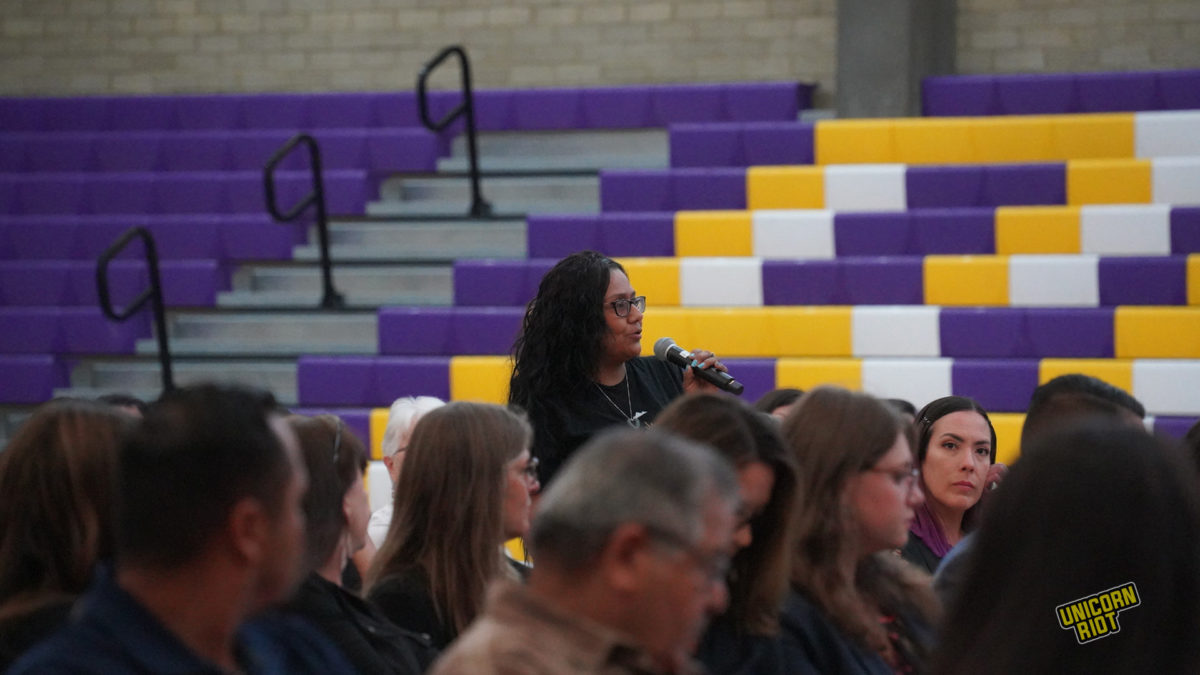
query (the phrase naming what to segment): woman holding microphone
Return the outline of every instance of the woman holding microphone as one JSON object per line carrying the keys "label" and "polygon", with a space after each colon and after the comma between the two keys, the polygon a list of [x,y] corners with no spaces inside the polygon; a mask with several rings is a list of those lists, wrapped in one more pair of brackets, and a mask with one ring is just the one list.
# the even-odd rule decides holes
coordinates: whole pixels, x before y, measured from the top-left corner
{"label": "woman holding microphone", "polygon": [[509,403],[525,409],[534,428],[533,455],[539,459],[539,479],[544,487],[570,455],[598,430],[615,425],[647,427],[670,401],[686,391],[716,390],[715,386],[695,376],[693,369],[726,369],[711,352],[703,350],[692,352],[692,365],[684,370],[653,357],[641,357],[642,323],[647,299],[637,294],[621,264],[595,251],[583,251],[564,258],[542,278],[536,297],[528,305],[520,333],[513,346],[514,369],[510,380]]}

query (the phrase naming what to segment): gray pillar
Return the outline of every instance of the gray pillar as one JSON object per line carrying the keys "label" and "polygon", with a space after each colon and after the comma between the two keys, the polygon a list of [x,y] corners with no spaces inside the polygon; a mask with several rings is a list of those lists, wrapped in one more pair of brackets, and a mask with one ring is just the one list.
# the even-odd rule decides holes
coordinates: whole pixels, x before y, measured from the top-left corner
{"label": "gray pillar", "polygon": [[956,0],[838,0],[837,19],[837,71],[836,106],[839,117],[883,117],[920,115],[920,86],[922,77],[954,73],[957,41],[956,24]]}

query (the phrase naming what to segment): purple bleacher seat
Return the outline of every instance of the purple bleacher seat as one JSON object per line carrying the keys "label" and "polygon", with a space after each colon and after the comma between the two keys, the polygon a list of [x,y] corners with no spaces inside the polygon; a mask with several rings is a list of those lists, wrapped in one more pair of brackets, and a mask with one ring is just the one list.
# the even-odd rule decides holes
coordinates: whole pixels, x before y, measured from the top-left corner
{"label": "purple bleacher seat", "polygon": [[364,139],[365,151],[365,163],[352,166],[348,165],[342,168],[365,168],[372,171],[435,171],[440,153],[441,143],[438,136],[422,128],[388,128],[369,130]]}
{"label": "purple bleacher seat", "polygon": [[983,205],[984,168],[980,166],[908,166],[905,175],[907,204],[910,209],[944,207],[975,207]]}
{"label": "purple bleacher seat", "polygon": [[29,171],[40,172],[75,172],[90,171],[97,167],[95,154],[93,150],[94,135],[86,133],[67,132],[63,133],[28,135],[24,141],[25,163]]}
{"label": "purple bleacher seat", "polygon": [[[229,203],[225,184],[238,176],[221,172],[173,172],[160,174],[154,177],[150,185],[154,196],[153,212],[164,214],[224,213],[229,211]],[[259,212],[263,209],[260,185]]]}
{"label": "purple bleacher seat", "polygon": [[[0,208],[5,208],[5,203],[10,214],[67,214],[87,212],[85,186],[85,174],[44,174],[42,175],[21,175],[9,178],[0,178],[0,184],[7,182],[12,184],[13,193],[11,198],[0,202]],[[4,196],[1,187],[0,196]]]}
{"label": "purple bleacher seat", "polygon": [[884,304],[919,305],[924,303],[923,274],[923,260],[920,256],[847,258],[839,260],[847,300],[851,304],[862,305]]}
{"label": "purple bleacher seat", "polygon": [[1078,111],[1079,102],[1073,77],[1056,74],[1013,74],[998,76],[994,79],[1000,114],[1011,115],[1044,114],[1063,114]]}
{"label": "purple bleacher seat", "polygon": [[1175,439],[1182,439],[1197,421],[1197,417],[1161,417],[1155,416],[1153,424],[1154,434]]}
{"label": "purple bleacher seat", "polygon": [[560,258],[580,250],[596,250],[611,256],[674,256],[674,214],[667,212],[626,212],[603,214],[532,214],[527,217],[527,250],[530,258]]}
{"label": "purple bleacher seat", "polygon": [[974,398],[983,408],[991,413],[1006,412],[1023,412],[1027,407],[1031,396],[1039,381],[1039,362],[1035,359],[955,359],[951,367],[951,391],[956,395]]}
{"label": "purple bleacher seat", "polygon": [[0,97],[0,128],[8,132],[35,132],[43,129],[44,118],[42,112],[46,99],[33,98]]}
{"label": "purple bleacher seat", "polygon": [[352,431],[368,447],[370,443],[370,424],[371,408],[363,408],[319,407],[297,407],[291,409],[291,413],[309,417],[327,414],[335,415],[342,419],[346,427]]}
{"label": "purple bleacher seat", "polygon": [[0,173],[16,173],[31,170],[26,160],[26,145],[30,138],[35,138],[34,134],[5,132],[4,135],[0,135]]}
{"label": "purple bleacher seat", "polygon": [[602,211],[670,211],[675,210],[672,199],[671,178],[667,171],[647,170],[601,170],[600,175],[600,202]]}
{"label": "purple bleacher seat", "polygon": [[746,208],[746,187],[745,170],[741,168],[708,168],[706,169],[685,169],[672,171],[672,190],[675,209],[728,209],[741,210]]}
{"label": "purple bleacher seat", "polygon": [[474,105],[477,130],[482,131],[501,131],[516,128],[516,121],[513,100],[513,92],[506,90],[475,90],[474,95]]}
{"label": "purple bleacher seat", "polygon": [[1170,225],[1171,253],[1176,254],[1183,254],[1200,253],[1200,207],[1172,207],[1170,215]]}
{"label": "purple bleacher seat", "polygon": [[[165,148],[169,148],[171,142],[178,140],[161,132],[109,132],[95,134],[91,141],[95,157],[95,168],[104,171],[153,171],[165,168],[173,168],[164,164],[162,160]],[[202,150],[211,151],[206,145]],[[224,168],[222,165],[211,168]]]}
{"label": "purple bleacher seat", "polygon": [[745,169],[739,168],[709,168],[704,169],[646,170],[605,170],[600,173],[600,198],[602,211],[668,211],[694,209],[746,209]]}
{"label": "purple bleacher seat", "polygon": [[686,124],[672,125],[669,130],[669,142],[670,166],[674,168],[690,167],[747,166],[743,138],[742,124]]}
{"label": "purple bleacher seat", "polygon": [[[422,126],[418,111],[416,95],[413,91],[404,91],[400,92],[387,92],[376,95],[372,100],[376,124],[382,126],[393,126],[418,127]],[[437,92],[430,92],[431,95]]]}
{"label": "purple bleacher seat", "polygon": [[179,128],[177,108],[178,102],[174,96],[137,96],[135,97],[112,97],[109,102],[107,130],[116,131],[139,131],[170,130]]}
{"label": "purple bleacher seat", "polygon": [[302,94],[278,93],[280,94],[265,94],[243,95],[240,103],[241,113],[239,128],[248,129],[281,129],[298,130],[306,126],[307,122],[306,106],[307,96]]}
{"label": "purple bleacher seat", "polygon": [[582,113],[582,90],[572,89],[534,89],[513,91],[511,95],[514,121],[520,130],[552,130],[581,128],[584,124]]}
{"label": "purple bleacher seat", "polygon": [[61,351],[62,346],[60,336],[61,332],[60,321],[62,309],[55,307],[16,307],[0,306],[0,324],[8,326],[21,326],[20,330],[0,330],[0,354],[39,354]]}
{"label": "purple bleacher seat", "polygon": [[848,212],[839,212],[834,214],[834,231],[835,249],[838,256],[857,256],[902,255],[920,253],[914,249],[911,219],[908,212],[872,212],[868,213]]}
{"label": "purple bleacher seat", "polygon": [[[234,170],[262,170],[273,155],[277,151],[295,135],[292,131],[281,129],[259,129],[228,132],[213,132],[215,141],[219,138],[226,155],[226,168]],[[286,158],[277,165],[277,170],[290,171],[308,170],[309,164],[308,155],[305,148],[302,146],[291,151]],[[321,142],[323,134],[316,135],[320,149],[324,152],[324,146]],[[322,168],[338,168],[331,164],[326,164]]]}
{"label": "purple bleacher seat", "polygon": [[1078,93],[1079,108],[1072,112],[1092,113],[1105,112],[1161,110],[1164,104],[1158,93],[1156,73],[1150,72],[1108,72],[1106,73],[1080,73],[1073,76]]}
{"label": "purple bleacher seat", "polygon": [[108,111],[109,99],[102,97],[70,97],[66,98],[46,98],[41,112],[43,119],[39,129],[50,131],[100,131],[107,127],[109,119]]}
{"label": "purple bleacher seat", "polygon": [[762,261],[763,305],[814,305],[847,304],[841,278],[838,260],[771,260]]}
{"label": "purple bleacher seat", "polygon": [[54,389],[68,386],[68,375],[66,366],[58,362],[50,355],[0,355],[0,381],[4,382],[4,386],[0,389],[0,404],[35,404],[44,402],[52,397]]}
{"label": "purple bleacher seat", "polygon": [[759,122],[747,124],[743,128],[742,136],[745,157],[748,165],[756,166],[769,165],[802,165],[813,164],[815,160],[815,150],[814,123],[780,122]]}
{"label": "purple bleacher seat", "polygon": [[1169,110],[1191,110],[1200,109],[1200,70],[1183,70],[1175,71],[1161,72],[1157,74],[1157,85],[1163,104],[1163,108]]}
{"label": "purple bleacher seat", "polygon": [[744,385],[745,389],[740,397],[748,403],[752,403],[764,394],[776,388],[776,359],[763,359],[735,358],[733,359],[722,359],[733,377]]}
{"label": "purple bleacher seat", "polygon": [[651,93],[651,104],[655,120],[655,126],[666,126],[673,123],[714,121],[728,118],[723,114],[724,92],[724,85],[704,83],[703,84],[669,85],[654,87]]}
{"label": "purple bleacher seat", "polygon": [[396,398],[408,395],[429,395],[449,400],[449,357],[395,357],[305,356],[298,359],[297,380],[299,402],[305,406],[388,406]]}
{"label": "purple bleacher seat", "polygon": [[[104,215],[61,215],[0,217],[0,250],[7,250],[9,258],[32,260],[73,259],[95,260],[113,241],[131,226],[148,227],[155,239],[160,260],[194,259],[227,260],[250,259],[283,259],[291,257],[293,247],[305,241],[305,226],[301,224],[279,225],[263,214]],[[144,255],[139,245],[124,249],[120,258],[139,258]]]}
{"label": "purple bleacher seat", "polygon": [[924,255],[947,254],[994,254],[995,247],[994,209],[985,207],[975,208],[924,209],[910,209],[908,213],[912,230],[914,254]]}
{"label": "purple bleacher seat", "polygon": [[618,87],[591,88],[582,90],[582,114],[585,125],[589,128],[603,129],[652,127],[656,125],[651,93],[647,87]]}
{"label": "purple bleacher seat", "polygon": [[983,202],[977,206],[1023,205],[1060,205],[1066,203],[1066,169],[1064,163],[1028,163],[1026,164],[1011,164],[989,165],[984,168]]}
{"label": "purple bleacher seat", "polygon": [[198,132],[175,133],[163,136],[161,143],[161,169],[169,171],[216,171],[232,169],[261,169],[267,158],[262,156],[257,163],[246,165],[235,162],[233,158],[252,144],[251,140],[240,135],[235,137],[231,132],[219,131],[204,131]]}
{"label": "purple bleacher seat", "polygon": [[974,116],[998,114],[1000,108],[993,76],[989,75],[963,75],[953,76],[926,77],[922,83],[922,111],[925,116]]}
{"label": "purple bleacher seat", "polygon": [[454,303],[458,306],[524,306],[535,296],[542,277],[556,263],[555,259],[503,260],[459,260],[454,263]]}
{"label": "purple bleacher seat", "polygon": [[1114,316],[1112,308],[1022,308],[1000,307],[945,307],[940,310],[939,329],[942,356],[951,357],[978,357],[1001,358],[1025,357],[1044,358],[1112,358],[1114,353]]}
{"label": "purple bleacher seat", "polygon": [[507,355],[519,330],[524,312],[523,307],[404,307],[381,309],[379,313],[379,350],[381,354],[404,355]]}
{"label": "purple bleacher seat", "polygon": [[[133,353],[137,339],[151,337],[151,312],[146,308],[124,322],[114,322],[103,316],[98,308],[60,308],[58,341],[61,346],[52,351],[64,353],[87,354]],[[50,351],[43,347],[39,352]]]}
{"label": "purple bleacher seat", "polygon": [[1188,304],[1187,291],[1187,256],[1155,256],[1151,257],[1100,257],[1098,270],[1100,305],[1105,306],[1128,305],[1184,305]]}
{"label": "purple bleacher seat", "polygon": [[374,100],[379,94],[360,92],[334,92],[308,95],[306,110],[306,119],[304,127],[314,130],[330,128],[364,128],[376,125]]}
{"label": "purple bleacher seat", "polygon": [[180,130],[231,130],[240,128],[241,120],[241,107],[242,97],[231,95],[221,95],[197,95],[178,97],[177,104],[177,115]]}
{"label": "purple bleacher seat", "polygon": [[75,300],[70,283],[70,269],[73,264],[69,261],[13,261],[0,264],[0,304],[7,306],[51,306],[67,304],[83,304]]}
{"label": "purple bleacher seat", "polygon": [[[21,261],[0,262],[0,304],[15,306],[97,306],[96,265],[93,261],[61,260]],[[172,306],[209,306],[214,305],[217,291],[227,288],[226,275],[215,260],[194,260],[190,261],[166,261],[159,263],[165,303]],[[143,262],[120,260],[109,263],[108,280],[113,305],[119,307],[125,305],[148,287],[147,272]]]}
{"label": "purple bleacher seat", "polygon": [[152,187],[159,174],[151,172],[130,172],[114,174],[94,174],[85,179],[85,200],[87,212],[97,214],[130,214],[149,213],[155,210],[155,195]]}
{"label": "purple bleacher seat", "polygon": [[231,214],[219,218],[219,233],[222,258],[230,260],[252,259],[267,259],[280,260],[291,259],[294,247],[303,243],[307,240],[306,224],[313,221],[303,219],[287,223],[276,223],[264,214]]}
{"label": "purple bleacher seat", "polygon": [[795,121],[800,111],[810,107],[812,93],[815,88],[814,84],[791,82],[744,82],[726,84],[723,88],[723,107],[726,119],[733,121]]}

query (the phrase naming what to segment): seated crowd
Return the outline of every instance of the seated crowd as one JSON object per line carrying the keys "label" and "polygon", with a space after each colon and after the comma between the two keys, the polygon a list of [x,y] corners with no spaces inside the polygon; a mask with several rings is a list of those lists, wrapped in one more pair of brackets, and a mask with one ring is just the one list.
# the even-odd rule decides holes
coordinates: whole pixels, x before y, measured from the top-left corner
{"label": "seated crowd", "polygon": [[[515,407],[411,397],[396,401],[382,443],[393,491],[390,505],[371,514],[363,479],[370,451],[336,415],[292,416],[264,392],[214,383],[177,388],[151,403],[57,399],[40,406],[0,454],[0,668],[15,673],[736,673],[768,675],[790,673],[1198,672],[1200,661],[1200,487],[1196,464],[1200,425],[1181,444],[1145,433],[1143,406],[1129,394],[1092,377],[1068,374],[1037,387],[1020,438],[1021,455],[1010,471],[996,462],[997,437],[987,412],[973,399],[951,395],[919,408],[831,386],[772,392],[754,407],[721,392],[684,392],[657,414],[651,429],[602,430],[567,459],[546,486],[540,484],[534,425]],[[518,537],[528,546],[528,559],[515,560],[505,543]]]}

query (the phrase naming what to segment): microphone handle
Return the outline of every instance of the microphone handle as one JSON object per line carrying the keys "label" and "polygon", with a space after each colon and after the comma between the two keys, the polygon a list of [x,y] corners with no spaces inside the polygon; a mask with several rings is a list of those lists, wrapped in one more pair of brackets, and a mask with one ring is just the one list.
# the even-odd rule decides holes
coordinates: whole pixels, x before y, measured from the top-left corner
{"label": "microphone handle", "polygon": [[691,353],[679,347],[678,357],[681,357],[681,366],[692,369],[693,374],[725,391],[738,395],[742,394],[745,387],[726,372],[709,368],[701,369],[690,366]]}

